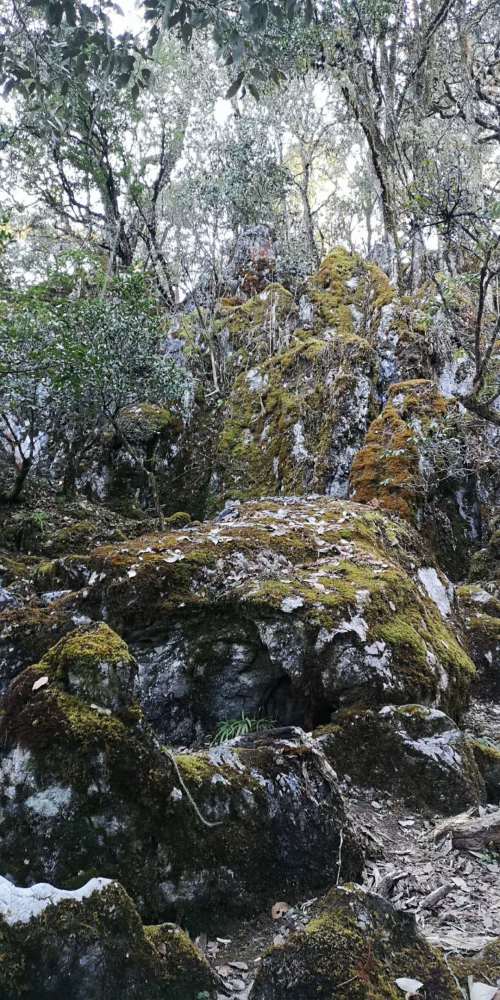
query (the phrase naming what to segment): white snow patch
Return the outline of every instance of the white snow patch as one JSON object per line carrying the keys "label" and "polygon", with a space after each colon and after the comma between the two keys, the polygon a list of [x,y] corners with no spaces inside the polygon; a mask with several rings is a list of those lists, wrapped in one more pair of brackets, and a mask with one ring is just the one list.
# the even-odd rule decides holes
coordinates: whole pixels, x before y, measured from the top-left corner
{"label": "white snow patch", "polygon": [[23,888],[12,885],[8,880],[0,876],[0,915],[7,924],[11,926],[18,923],[28,923],[32,918],[37,916],[50,906],[69,900],[80,902],[88,898],[95,892],[100,892],[108,885],[112,884],[112,880],[105,878],[92,878],[82,888],[75,890],[61,890],[46,883],[40,883],[27,888]]}

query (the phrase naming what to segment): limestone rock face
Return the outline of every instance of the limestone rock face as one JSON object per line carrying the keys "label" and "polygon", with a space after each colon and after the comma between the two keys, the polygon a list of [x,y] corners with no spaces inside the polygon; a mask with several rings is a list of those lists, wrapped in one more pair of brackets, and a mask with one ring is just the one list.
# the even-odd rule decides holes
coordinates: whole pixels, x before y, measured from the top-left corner
{"label": "limestone rock face", "polygon": [[391,385],[387,404],[368,430],[364,444],[354,459],[351,474],[351,496],[359,502],[375,502],[383,508],[398,514],[424,531],[443,566],[457,578],[461,577],[470,555],[471,546],[480,538],[481,514],[477,478],[468,460],[474,436],[475,419],[468,419],[456,401],[441,395],[434,382],[423,380],[412,381]]}
{"label": "limestone rock face", "polygon": [[347,774],[358,784],[379,789],[405,799],[414,808],[427,808],[447,814],[462,811],[472,804],[478,804],[486,799],[485,785],[475,759],[473,748],[464,735],[443,712],[418,705],[386,706],[378,710],[352,709],[336,713],[331,724],[318,732],[319,742],[331,762],[341,774]]}
{"label": "limestone rock face", "polygon": [[403,994],[395,982],[399,978],[416,979],[423,984],[423,994],[438,1000],[460,1000],[461,994],[444,960],[417,934],[413,916],[396,910],[382,898],[354,886],[331,890],[323,900],[319,916],[310,922],[304,931],[290,936],[284,944],[273,948],[263,958],[250,996],[252,1000],[303,1000],[312,996],[317,1000],[329,1000],[334,996],[340,1000],[398,1000]]}
{"label": "limestone rock face", "polygon": [[[333,770],[318,747],[299,730],[288,730],[251,745],[225,747],[198,754],[166,754],[143,723],[140,710],[129,701],[130,668],[117,635],[118,659],[109,698],[109,671],[95,671],[87,646],[96,639],[96,630],[79,630],[61,641],[38,665],[26,669],[12,684],[2,705],[1,731],[0,794],[3,805],[0,866],[22,885],[43,879],[67,887],[97,871],[120,880],[149,921],[185,917],[205,929],[209,920],[220,922],[222,913],[248,912],[263,905],[280,890],[291,895],[316,889],[325,881],[336,879],[338,847],[343,837],[343,873],[346,878],[359,876],[362,854],[347,820]],[[96,691],[81,681],[87,672],[98,685],[100,700],[121,708],[117,712],[93,701]],[[110,642],[111,630],[99,625],[100,640]],[[122,679],[123,691],[117,699],[115,682]]]}
{"label": "limestone rock face", "polygon": [[[394,297],[386,276],[373,265],[364,264],[358,256],[339,249],[327,257],[318,272],[306,284],[297,309],[290,295],[276,286],[276,305],[252,343],[247,340],[252,327],[252,314],[263,312],[258,297],[233,310],[227,321],[229,332],[240,326],[239,340],[246,344],[247,364],[242,364],[227,400],[217,451],[215,486],[218,497],[247,498],[272,493],[303,494],[313,490],[336,496],[345,496],[351,462],[376,411],[376,401],[379,372],[373,343],[383,309]],[[272,285],[260,296],[272,301]]]}
{"label": "limestone rock face", "polygon": [[185,744],[215,728],[221,720],[245,714],[312,726],[327,722],[333,710],[362,701],[376,704],[419,702],[438,706],[456,716],[465,706],[474,668],[465,650],[454,615],[452,587],[428,562],[418,537],[407,524],[366,505],[315,497],[301,500],[268,499],[231,506],[215,521],[97,549],[89,556],[59,560],[55,568],[60,586],[72,589],[58,608],[59,628],[68,620],[105,621],[129,641],[139,664],[139,698],[158,735],[169,741]]}
{"label": "limestone rock face", "polygon": [[117,996],[147,1000],[189,1000],[202,993],[209,1000],[216,997],[219,981],[202,955],[180,929],[170,926],[144,927],[130,898],[119,884],[105,878],[93,878],[80,889],[69,891],[59,890],[48,884],[39,884],[23,889],[0,877],[0,992],[3,1000],[45,1000],[70,997],[74,1000],[102,1000]]}
{"label": "limestone rock face", "polygon": [[342,334],[333,331],[328,337],[316,338],[306,331],[295,331],[293,347],[242,373],[236,380],[226,408],[217,454],[217,482],[221,497],[245,498],[267,494],[303,495],[311,490],[340,497],[347,495],[349,473],[353,457],[360,447],[371,418],[375,412],[374,374],[376,369],[375,355],[367,341],[353,333]]}

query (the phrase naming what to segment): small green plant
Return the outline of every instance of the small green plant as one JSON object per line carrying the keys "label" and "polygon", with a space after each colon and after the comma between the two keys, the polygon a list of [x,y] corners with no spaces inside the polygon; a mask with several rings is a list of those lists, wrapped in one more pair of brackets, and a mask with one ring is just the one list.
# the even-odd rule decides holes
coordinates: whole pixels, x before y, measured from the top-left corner
{"label": "small green plant", "polygon": [[44,530],[49,520],[48,516],[46,512],[37,510],[31,513],[31,521],[34,527],[42,531]]}
{"label": "small green plant", "polygon": [[220,723],[211,742],[211,746],[222,745],[230,740],[253,732],[257,732],[271,728],[275,725],[275,720],[267,718],[253,718],[245,716],[242,711],[240,718],[226,720]]}

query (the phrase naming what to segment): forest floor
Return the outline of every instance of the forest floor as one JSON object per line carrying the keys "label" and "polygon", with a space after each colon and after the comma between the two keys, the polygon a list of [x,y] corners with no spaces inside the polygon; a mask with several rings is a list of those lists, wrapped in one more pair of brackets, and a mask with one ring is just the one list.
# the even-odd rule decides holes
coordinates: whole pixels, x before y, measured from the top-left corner
{"label": "forest floor", "polygon": [[[466,851],[454,849],[450,834],[435,838],[436,829],[444,821],[442,816],[424,816],[385,794],[344,782],[342,786],[347,807],[353,823],[365,842],[367,858],[363,881],[366,888],[385,896],[397,908],[414,914],[418,928],[431,944],[437,945],[447,953],[473,955],[500,934],[500,853],[488,850]],[[289,906],[286,900],[277,900],[273,908],[250,921],[236,925],[222,936],[209,941],[203,934],[197,941],[219,972],[227,986],[226,1000],[244,1000],[248,997],[262,953],[274,943],[283,943],[289,934],[304,927],[315,916],[318,900],[314,898]],[[500,705],[475,701],[463,725],[467,731],[500,744]],[[497,805],[468,810],[471,816],[498,810]],[[401,968],[401,977],[409,972]]]}

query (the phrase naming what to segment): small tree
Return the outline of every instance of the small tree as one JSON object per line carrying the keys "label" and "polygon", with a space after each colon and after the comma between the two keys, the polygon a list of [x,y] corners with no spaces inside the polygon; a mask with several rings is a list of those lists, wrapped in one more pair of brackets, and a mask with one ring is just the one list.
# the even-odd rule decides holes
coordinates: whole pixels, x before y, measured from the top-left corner
{"label": "small tree", "polygon": [[146,294],[141,275],[127,275],[110,286],[106,297],[51,303],[35,308],[36,294],[33,290],[25,296],[22,306],[11,304],[0,324],[0,453],[13,472],[8,488],[2,491],[2,500],[12,502],[18,499],[40,448],[48,445],[65,429],[67,466],[65,482],[68,487],[76,467],[106,425],[111,425],[121,444],[143,471],[149,485],[156,514],[161,515],[156,480],[155,454],[144,457],[124,429],[119,417],[122,408],[144,403],[181,405],[188,386],[187,373],[162,350],[162,329],[153,304]]}

